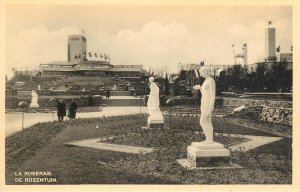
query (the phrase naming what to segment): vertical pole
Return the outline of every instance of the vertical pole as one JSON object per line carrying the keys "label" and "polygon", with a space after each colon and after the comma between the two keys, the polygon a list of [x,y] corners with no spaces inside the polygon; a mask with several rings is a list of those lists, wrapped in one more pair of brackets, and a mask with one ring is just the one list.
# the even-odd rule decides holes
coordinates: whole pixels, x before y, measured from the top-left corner
{"label": "vertical pole", "polygon": [[171,105],[170,107],[170,115],[169,119],[170,123],[170,130],[172,128],[171,119]]}
{"label": "vertical pole", "polygon": [[52,121],[54,121],[54,115],[53,110],[51,111],[52,115]]}
{"label": "vertical pole", "polygon": [[141,97],[140,99],[140,114],[141,112]]}
{"label": "vertical pole", "polygon": [[22,130],[23,132],[24,124],[24,115],[25,109],[23,109],[22,116]]}

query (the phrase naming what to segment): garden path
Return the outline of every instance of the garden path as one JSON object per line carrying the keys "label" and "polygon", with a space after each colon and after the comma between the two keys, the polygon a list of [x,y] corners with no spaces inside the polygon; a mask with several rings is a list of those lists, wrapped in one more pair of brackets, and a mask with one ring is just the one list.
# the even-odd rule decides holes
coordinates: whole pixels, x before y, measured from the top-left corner
{"label": "garden path", "polygon": [[[102,139],[98,138],[91,138],[89,139],[79,140],[66,143],[68,145],[73,145],[83,147],[87,147],[105,150],[116,151],[120,152],[140,154],[141,153],[149,153],[154,151],[154,149],[152,148],[137,147],[122,145],[109,144],[105,143],[101,143]],[[281,137],[257,136],[249,135],[228,134],[224,134],[216,133],[216,135],[219,135],[233,137],[240,137],[250,139],[246,141],[229,146],[228,148],[232,151],[246,151],[268,144],[277,141],[278,141],[283,138]]]}
{"label": "garden path", "polygon": [[[76,118],[86,118],[101,117],[106,116],[106,117],[110,116],[127,115],[132,114],[147,113],[147,107],[145,106],[139,107],[125,106],[127,107],[121,106],[123,107],[104,107],[103,106],[102,111],[96,112],[78,112],[76,116]],[[5,135],[6,137],[14,133],[22,130],[22,113],[20,112],[16,112],[12,113],[5,113]],[[56,112],[52,113],[25,113],[24,116],[24,128],[27,128],[37,123],[56,121],[57,121],[57,119]]]}
{"label": "garden path", "polygon": [[93,148],[98,149],[114,151],[118,152],[131,153],[135,154],[148,153],[153,152],[154,150],[153,148],[137,147],[133,146],[119,145],[114,144],[102,143],[101,142],[102,139],[98,138],[93,138],[89,139],[82,140],[76,141],[74,141],[66,143],[66,145],[73,145],[83,147]]}

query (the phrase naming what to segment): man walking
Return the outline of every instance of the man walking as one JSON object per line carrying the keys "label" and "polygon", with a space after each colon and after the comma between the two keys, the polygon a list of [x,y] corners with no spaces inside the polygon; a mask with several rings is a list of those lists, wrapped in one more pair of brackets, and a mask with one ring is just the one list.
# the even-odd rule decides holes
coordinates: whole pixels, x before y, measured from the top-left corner
{"label": "man walking", "polygon": [[65,115],[66,117],[66,105],[64,101],[62,100],[64,99],[60,99],[60,100],[57,104],[57,111],[58,121],[63,121],[64,117]]}
{"label": "man walking", "polygon": [[74,99],[73,98],[69,108],[69,115],[68,115],[70,119],[75,119],[76,117],[76,111],[78,106]]}
{"label": "man walking", "polygon": [[110,95],[110,91],[109,87],[106,91],[106,99],[109,99]]}

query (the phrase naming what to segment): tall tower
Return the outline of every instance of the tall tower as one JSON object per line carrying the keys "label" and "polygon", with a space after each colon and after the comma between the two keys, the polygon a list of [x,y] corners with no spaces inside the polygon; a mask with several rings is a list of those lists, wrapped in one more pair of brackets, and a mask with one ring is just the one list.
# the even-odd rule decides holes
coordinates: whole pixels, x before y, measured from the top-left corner
{"label": "tall tower", "polygon": [[82,35],[69,35],[68,38],[68,61],[72,63],[78,62],[82,62],[84,57],[85,54],[86,56],[86,49],[87,51],[86,44],[86,37]]}
{"label": "tall tower", "polygon": [[269,24],[265,31],[265,60],[268,61],[272,61],[276,60],[276,56],[275,39],[275,28],[271,27],[271,21],[269,21],[268,24]]}

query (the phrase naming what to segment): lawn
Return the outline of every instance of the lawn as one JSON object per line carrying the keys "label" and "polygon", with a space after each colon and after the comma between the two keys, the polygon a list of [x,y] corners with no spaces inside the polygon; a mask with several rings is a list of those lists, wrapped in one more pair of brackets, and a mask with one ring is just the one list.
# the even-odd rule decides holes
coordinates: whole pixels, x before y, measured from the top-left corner
{"label": "lawn", "polygon": [[[165,128],[161,130],[145,130],[140,128],[146,125],[147,119],[146,114],[134,115],[100,118],[79,119],[72,121],[48,123],[41,123],[6,138],[6,184],[19,184],[14,182],[14,172],[35,171],[51,171],[52,177],[56,177],[58,182],[52,184],[291,184],[292,174],[291,140],[288,136],[277,142],[245,152],[232,152],[231,158],[232,162],[241,165],[244,169],[210,170],[186,170],[177,163],[175,159],[186,158],[186,147],[193,141],[200,141],[204,139],[197,117],[173,117],[172,128],[169,128],[168,117],[165,117]],[[147,154],[130,154],[66,145],[65,142],[98,137],[102,138],[116,136],[111,142],[130,145],[151,147],[158,148],[155,152]],[[232,119],[220,118],[213,118],[215,132],[222,133],[229,133],[273,136],[277,134],[256,129],[249,128],[240,124],[235,124]],[[244,139],[217,136],[215,140],[227,145],[237,142],[241,142]],[[95,129],[98,124],[99,128]]]}

